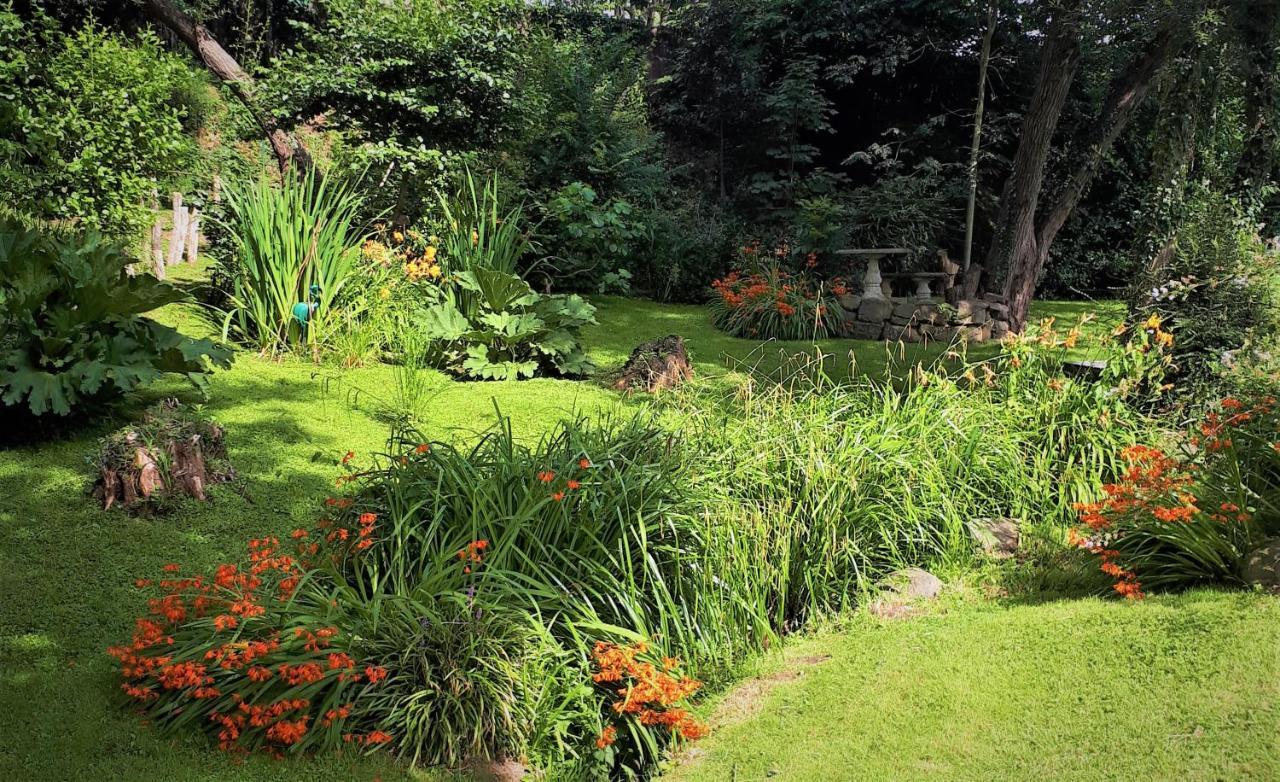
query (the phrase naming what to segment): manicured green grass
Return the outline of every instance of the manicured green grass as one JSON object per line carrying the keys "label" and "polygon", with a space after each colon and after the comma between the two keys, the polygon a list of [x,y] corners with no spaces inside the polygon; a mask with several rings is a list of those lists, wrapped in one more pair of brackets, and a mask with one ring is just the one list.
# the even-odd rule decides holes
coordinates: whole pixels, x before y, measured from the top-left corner
{"label": "manicured green grass", "polygon": [[[801,677],[775,685],[756,712],[720,729],[698,747],[694,759],[663,777],[668,782],[918,780],[1271,780],[1280,778],[1280,601],[1265,596],[1200,592],[1133,603],[1093,599],[1036,605],[968,605],[951,612],[884,625],[868,618],[847,631],[792,644],[784,655]],[[814,666],[795,665],[795,659],[831,655]]]}
{"label": "manicured green grass", "polygon": [[[167,561],[202,568],[241,553],[248,538],[286,533],[314,519],[338,472],[337,460],[349,449],[363,459],[383,445],[389,427],[380,415],[392,386],[390,369],[382,366],[343,372],[293,359],[275,363],[242,351],[233,369],[214,376],[207,410],[227,428],[231,460],[243,477],[241,491],[219,486],[208,505],[189,504],[162,518],[140,518],[99,510],[85,491],[92,477],[89,460],[98,437],[125,423],[146,403],[172,393],[197,402],[189,388],[175,382],[162,383],[126,407],[88,427],[41,445],[0,446],[0,715],[0,776],[26,780],[153,780],[404,779],[410,776],[385,759],[330,758],[283,764],[256,757],[243,762],[214,751],[200,735],[163,740],[129,714],[118,695],[116,674],[103,649],[128,638],[133,618],[144,611],[143,596],[130,585],[137,576],[154,576]],[[423,426],[432,437],[469,438],[493,422],[495,404],[511,417],[517,434],[532,438],[574,408],[585,411],[642,404],[624,399],[598,381],[539,380],[518,383],[462,384],[439,375]],[[703,308],[607,298],[599,300],[601,324],[585,334],[593,358],[605,369],[618,366],[638,341],[675,332],[687,337],[701,376],[723,376],[730,357],[750,361],[757,346],[714,331]],[[818,347],[837,356],[856,348],[862,367],[884,367],[882,344],[829,340]],[[187,311],[168,310],[160,318],[196,331],[198,323]],[[763,360],[777,366],[778,348],[804,353],[809,345],[766,346]],[[1043,305],[1042,311],[1067,309],[1061,305]],[[938,347],[918,354],[937,355]]]}

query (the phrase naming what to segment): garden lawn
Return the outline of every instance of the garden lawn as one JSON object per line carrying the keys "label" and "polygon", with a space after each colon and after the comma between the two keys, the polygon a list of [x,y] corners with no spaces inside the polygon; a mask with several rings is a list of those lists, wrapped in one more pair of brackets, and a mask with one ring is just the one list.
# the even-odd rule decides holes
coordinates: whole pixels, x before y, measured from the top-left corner
{"label": "garden lawn", "polygon": [[[135,578],[157,576],[164,563],[181,562],[192,572],[243,553],[246,540],[267,535],[281,536],[313,520],[339,472],[338,461],[349,449],[364,463],[384,444],[388,429],[384,414],[393,385],[391,369],[384,366],[344,371],[293,360],[274,362],[241,351],[234,367],[213,377],[207,411],[227,428],[230,459],[244,479],[235,487],[216,487],[208,505],[186,504],[163,518],[140,518],[99,510],[86,492],[92,473],[90,462],[97,438],[126,423],[145,404],[170,394],[198,402],[190,388],[174,381],[158,384],[133,403],[86,428],[40,445],[0,445],[0,728],[0,778],[28,780],[342,780],[411,778],[386,759],[331,758],[280,763],[258,756],[241,761],[212,750],[203,735],[162,739],[127,712],[106,647],[128,639],[134,618],[145,610],[143,595],[131,586]],[[434,393],[420,424],[430,438],[470,439],[493,422],[495,404],[511,418],[517,435],[535,437],[571,410],[627,412],[641,403],[624,399],[598,381],[537,380],[518,383],[457,383],[435,374]],[[742,361],[761,355],[752,343],[723,336],[711,327],[705,308],[607,298],[599,300],[601,325],[586,331],[587,348],[603,368],[617,367],[638,341],[675,332],[688,338],[700,375],[725,375],[728,355]],[[829,340],[818,347],[835,356],[857,351],[860,367],[884,366],[885,348],[880,344]],[[198,321],[182,309],[168,309],[159,318],[196,332]],[[804,353],[810,346],[795,344],[765,348],[763,361],[778,366],[778,349]],[[1039,310],[1063,312],[1078,305],[1049,305]],[[917,354],[937,356],[938,347]]]}
{"label": "garden lawn", "polygon": [[971,604],[946,613],[883,625],[867,617],[843,633],[817,637],[788,646],[773,686],[759,703],[739,695],[727,698],[717,714],[726,723],[692,751],[693,758],[663,777],[664,782],[919,780],[1177,780],[1280,780],[1280,601],[1273,597],[1205,591],[1132,603],[1093,599],[1032,605]]}

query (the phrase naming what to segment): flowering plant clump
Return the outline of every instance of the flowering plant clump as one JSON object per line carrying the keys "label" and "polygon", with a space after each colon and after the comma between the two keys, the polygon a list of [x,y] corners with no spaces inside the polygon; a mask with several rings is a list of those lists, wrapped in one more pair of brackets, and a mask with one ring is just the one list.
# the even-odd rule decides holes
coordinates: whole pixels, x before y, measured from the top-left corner
{"label": "flowering plant clump", "polygon": [[360,727],[369,723],[361,705],[365,693],[388,676],[384,668],[359,662],[349,646],[350,636],[325,618],[332,606],[299,587],[312,576],[308,557],[318,554],[319,546],[300,530],[296,555],[284,552],[275,537],[250,541],[248,562],[219,564],[211,575],[181,576],[181,565],[166,564],[161,580],[138,579],[136,586],[157,593],[148,602],[148,615],[137,619],[131,643],[107,649],[121,666],[122,689],[149,721],[169,730],[196,724],[216,736],[223,750],[245,752],[259,749],[274,753],[336,747],[346,743],[370,747],[390,741],[388,734]]}
{"label": "flowering plant clump", "polygon": [[846,288],[840,279],[826,285],[805,273],[793,274],[770,262],[759,271],[744,273],[735,271],[713,283],[712,314],[717,326],[733,335],[746,338],[795,340],[828,338],[838,332],[841,325],[835,298]]}
{"label": "flowering plant clump", "polygon": [[[659,665],[640,658],[649,651],[646,643],[640,642],[627,646],[601,641],[595,644],[592,653],[595,670],[592,680],[608,689],[612,697],[609,707],[617,719],[633,720],[641,726],[665,728],[676,739],[695,740],[706,735],[708,728],[679,704],[695,693],[701,686],[700,682],[677,674],[681,661],[665,656]],[[608,724],[597,738],[596,746],[603,751],[617,741],[618,732],[615,724]]]}
{"label": "flowering plant clump", "polygon": [[362,258],[366,263],[376,266],[399,270],[407,281],[414,282],[421,280],[438,280],[444,275],[438,259],[438,237],[425,235],[411,228],[407,231],[395,230],[388,232],[383,228],[377,237],[367,240],[362,247]]}
{"label": "flowering plant clump", "polygon": [[1225,398],[1192,429],[1178,454],[1143,445],[1129,447],[1120,454],[1127,465],[1118,482],[1102,486],[1102,499],[1075,505],[1084,529],[1069,531],[1069,542],[1100,556],[1102,571],[1115,580],[1115,590],[1128,598],[1141,599],[1144,587],[1176,587],[1202,582],[1235,581],[1242,577],[1239,568],[1249,551],[1263,538],[1280,528],[1280,420],[1275,397],[1265,396],[1251,402]]}

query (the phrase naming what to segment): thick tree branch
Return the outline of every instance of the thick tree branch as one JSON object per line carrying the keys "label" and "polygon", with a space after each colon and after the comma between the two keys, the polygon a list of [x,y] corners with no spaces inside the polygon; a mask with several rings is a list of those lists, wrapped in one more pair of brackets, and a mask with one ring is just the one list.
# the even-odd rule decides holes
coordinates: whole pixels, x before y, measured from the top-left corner
{"label": "thick tree branch", "polygon": [[1089,125],[1082,143],[1083,155],[1056,201],[1046,212],[1038,232],[1037,242],[1044,254],[1091,185],[1106,155],[1132,119],[1154,85],[1158,76],[1182,45],[1181,25],[1172,21],[1165,24],[1134,63],[1113,79],[1097,121]]}
{"label": "thick tree branch", "polygon": [[259,107],[253,93],[253,79],[214,38],[206,27],[166,0],[141,0],[141,4],[149,18],[172,31],[197,54],[208,69],[231,88],[253,116],[270,144],[282,172],[286,172],[291,162],[303,170],[311,167],[312,161],[306,150],[290,133],[279,127],[273,118]]}

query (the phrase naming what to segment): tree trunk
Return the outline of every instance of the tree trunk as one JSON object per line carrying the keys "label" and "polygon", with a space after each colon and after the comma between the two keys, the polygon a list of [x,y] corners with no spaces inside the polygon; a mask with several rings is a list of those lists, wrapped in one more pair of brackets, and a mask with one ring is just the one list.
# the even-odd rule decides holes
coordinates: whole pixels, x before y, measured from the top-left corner
{"label": "tree trunk", "polygon": [[258,106],[253,94],[254,82],[230,54],[216,41],[206,27],[166,0],[142,0],[142,5],[148,17],[169,29],[191,48],[214,75],[230,86],[252,115],[270,144],[282,173],[286,172],[291,162],[297,164],[300,171],[312,167],[311,158],[303,146],[290,134],[278,126],[275,120]]}
{"label": "tree trunk", "polygon": [[1052,140],[1078,66],[1080,54],[1080,0],[1068,0],[1056,11],[1048,29],[1035,86],[1025,117],[1010,176],[1005,185],[997,227],[986,265],[987,271],[1006,270],[1005,295],[1009,300],[1011,327],[1018,332],[1025,324],[1026,314],[1041,264],[1041,249],[1038,245],[1035,221]]}
{"label": "tree trunk", "polygon": [[[1003,251],[1006,272],[1004,294],[1008,302],[1012,328],[1023,329],[1038,278],[1048,258],[1054,240],[1096,176],[1104,157],[1129,123],[1161,73],[1182,44],[1187,19],[1176,16],[1163,26],[1135,61],[1113,78],[1099,117],[1085,128],[1082,139],[1072,145],[1081,151],[1058,196],[1039,219],[1038,209],[1053,128],[1057,126],[1079,55],[1078,29],[1064,32],[1056,19],[1045,44],[1044,57],[1006,194],[1009,210],[1004,224],[1010,241],[1005,247],[993,242],[993,256],[998,260]],[[1069,59],[1071,73],[1063,78],[1067,69],[1062,63]],[[1038,175],[1023,166],[1039,168]]]}
{"label": "tree trunk", "polygon": [[971,265],[972,250],[978,182],[978,167],[981,149],[982,127],[984,109],[987,74],[993,37],[996,25],[996,0],[989,0],[987,16],[987,28],[984,34],[980,53],[977,97],[975,110],[973,136],[968,168],[969,190],[966,212],[966,223],[965,240],[961,270],[967,272]]}

